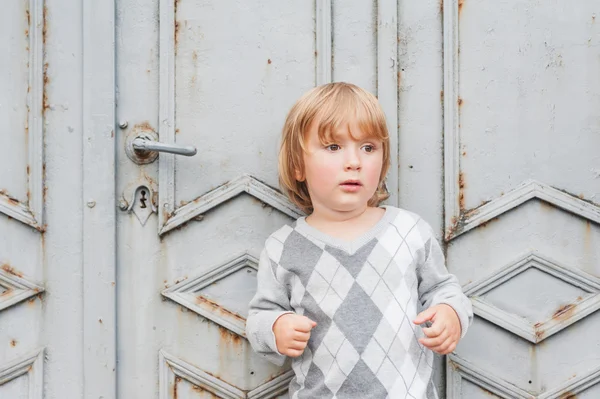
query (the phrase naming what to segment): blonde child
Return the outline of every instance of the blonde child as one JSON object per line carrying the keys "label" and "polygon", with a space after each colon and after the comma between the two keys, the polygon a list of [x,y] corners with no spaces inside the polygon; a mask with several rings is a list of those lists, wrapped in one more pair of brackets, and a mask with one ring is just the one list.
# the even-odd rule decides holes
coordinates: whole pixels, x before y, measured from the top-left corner
{"label": "blonde child", "polygon": [[290,111],[285,123],[279,157],[280,183],[289,198],[309,215],[298,219],[293,225],[282,227],[268,238],[260,257],[257,293],[251,302],[246,331],[253,350],[280,366],[290,356],[295,376],[289,387],[289,398],[438,398],[432,381],[433,351],[443,354],[452,352],[472,321],[472,309],[457,280],[445,267],[443,254],[430,226],[416,214],[391,206],[379,206],[387,197],[384,180],[390,164],[389,137],[383,112],[375,96],[354,85],[346,83],[332,83],[314,88],[300,98]]}

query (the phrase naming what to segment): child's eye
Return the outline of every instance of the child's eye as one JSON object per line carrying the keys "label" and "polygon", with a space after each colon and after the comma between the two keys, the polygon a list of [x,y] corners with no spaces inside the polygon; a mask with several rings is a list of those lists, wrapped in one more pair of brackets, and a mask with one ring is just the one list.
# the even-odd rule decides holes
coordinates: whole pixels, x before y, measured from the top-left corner
{"label": "child's eye", "polygon": [[363,150],[364,148],[365,152],[369,153],[374,151],[375,149],[376,148],[372,145],[365,145],[364,147],[363,145]]}
{"label": "child's eye", "polygon": [[329,151],[338,151],[340,148],[340,146],[336,144],[331,144],[326,147]]}

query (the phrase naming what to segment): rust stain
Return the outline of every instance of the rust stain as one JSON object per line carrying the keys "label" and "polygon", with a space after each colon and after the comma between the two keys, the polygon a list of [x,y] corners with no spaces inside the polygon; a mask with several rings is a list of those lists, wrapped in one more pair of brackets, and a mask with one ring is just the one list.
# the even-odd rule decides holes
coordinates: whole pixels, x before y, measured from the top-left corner
{"label": "rust stain", "polygon": [[209,307],[213,312],[217,312],[222,314],[231,316],[240,321],[245,322],[245,319],[237,314],[223,308],[216,303],[208,299],[201,296],[197,296],[196,299],[196,303],[200,305],[205,305]]}
{"label": "rust stain", "polygon": [[154,129],[148,121],[144,121],[140,123],[135,125],[134,128],[134,129],[145,130],[155,131]]}
{"label": "rust stain", "polygon": [[201,393],[204,395],[201,397],[206,398],[214,399],[218,399],[220,398],[213,393],[201,387],[194,385],[192,387],[192,391],[193,390],[199,393]]}
{"label": "rust stain", "polygon": [[14,339],[10,341],[10,345],[13,347],[16,347],[17,343],[18,342]]}
{"label": "rust stain", "polygon": [[483,223],[479,226],[482,228],[484,228],[488,226],[488,224],[489,224],[498,220],[500,219],[497,217],[492,219],[491,219],[486,222]]}
{"label": "rust stain", "polygon": [[0,195],[2,195],[13,205],[18,205],[19,203],[19,201],[15,198],[11,196],[4,190],[2,190],[1,192],[0,190]]}
{"label": "rust stain", "polygon": [[570,317],[574,314],[576,308],[576,304],[569,304],[561,306],[559,309],[558,308],[551,318],[555,319],[559,319],[563,320]]}
{"label": "rust stain", "polygon": [[175,18],[174,29],[174,40],[175,48],[174,46],[175,55],[177,55],[179,37],[180,25],[179,21],[177,21],[177,12],[179,1],[180,0],[175,0],[174,3],[174,14]]}
{"label": "rust stain", "polygon": [[459,208],[461,211],[464,210],[465,206],[464,201],[464,194],[465,180],[464,173],[461,171],[459,174]]}
{"label": "rust stain", "polygon": [[176,20],[174,24],[175,28],[174,27],[175,34],[174,32],[175,51],[175,55],[177,55],[178,44],[179,40],[179,35],[180,25],[179,21]]}
{"label": "rust stain", "polygon": [[48,28],[48,10],[47,6],[44,6],[43,11],[43,24],[42,31],[43,43],[46,44],[48,32],[47,26]]}
{"label": "rust stain", "polygon": [[5,271],[7,273],[15,276],[21,278],[23,277],[23,274],[17,271],[12,267],[9,264],[5,263],[0,268],[1,269]]}
{"label": "rust stain", "polygon": [[268,59],[267,62],[268,64],[272,64],[272,60],[270,59]]}
{"label": "rust stain", "polygon": [[464,4],[464,0],[459,0],[458,3],[459,16],[460,16]]}
{"label": "rust stain", "polygon": [[[209,372],[210,371],[203,370],[204,372],[212,377],[213,377],[221,381],[226,382],[223,379],[213,373]],[[227,382],[227,384],[234,386],[235,388],[242,389],[234,385],[230,382]]]}
{"label": "rust stain", "polygon": [[439,5],[439,9],[440,13],[444,14],[443,13],[444,5],[444,1],[442,0],[440,0]]}
{"label": "rust stain", "polygon": [[463,99],[459,97],[457,101],[458,106],[461,107],[463,104]]}
{"label": "rust stain", "polygon": [[43,83],[44,81],[43,90],[43,104],[42,113],[45,113],[46,109],[50,108],[49,107],[48,94],[48,86],[49,82],[48,71],[48,62],[44,63],[43,72]]}
{"label": "rust stain", "polygon": [[178,385],[181,381],[181,378],[176,376],[175,381],[173,388],[173,399],[177,399],[178,395]]}
{"label": "rust stain", "polygon": [[1,293],[0,292],[0,297],[7,296],[8,296],[13,293],[13,289],[11,288],[9,288],[5,291]]}
{"label": "rust stain", "polygon": [[496,397],[497,397],[497,396],[487,389],[483,387],[480,386],[479,388],[481,389],[483,393],[489,396]]}
{"label": "rust stain", "polygon": [[440,99],[443,104],[444,98],[444,90],[441,90],[440,93]]}
{"label": "rust stain", "polygon": [[100,324],[103,324],[103,322],[101,318],[98,320]]}
{"label": "rust stain", "polygon": [[175,129],[175,134],[179,134],[180,133],[180,129],[178,128]]}
{"label": "rust stain", "polygon": [[559,398],[560,399],[575,399],[577,398],[576,394],[568,391],[560,395]]}
{"label": "rust stain", "polygon": [[227,329],[221,326],[219,326],[219,330],[220,338],[221,343],[230,343],[234,345],[234,346],[238,346],[242,344],[242,339],[239,335],[234,333]]}
{"label": "rust stain", "polygon": [[26,12],[27,24],[29,26],[31,26],[31,22],[30,13],[28,9],[24,12]]}

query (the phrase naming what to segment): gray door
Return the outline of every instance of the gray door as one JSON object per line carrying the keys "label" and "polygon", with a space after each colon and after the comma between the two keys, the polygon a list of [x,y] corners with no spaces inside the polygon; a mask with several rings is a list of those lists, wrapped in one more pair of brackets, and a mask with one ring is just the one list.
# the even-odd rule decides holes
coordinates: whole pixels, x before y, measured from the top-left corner
{"label": "gray door", "polygon": [[[0,174],[0,398],[39,399],[47,397],[81,398],[82,364],[82,262],[81,87],[81,23],[52,24],[43,1],[4,1],[0,13]],[[80,21],[80,15],[74,15],[75,21]]]}
{"label": "gray door", "polygon": [[[256,356],[244,336],[248,302],[255,293],[257,258],[268,234],[302,214],[277,189],[277,155],[280,132],[286,113],[299,96],[316,85],[335,79],[352,80],[377,93],[379,80],[393,126],[396,107],[396,49],[395,4],[382,4],[382,14],[389,6],[391,15],[382,21],[391,25],[376,31],[377,13],[374,4],[342,7],[334,17],[328,1],[304,2],[275,0],[249,3],[226,1],[167,1],[143,2],[120,0],[117,4],[117,118],[120,127],[117,132],[117,190],[123,210],[117,216],[118,385],[119,397],[200,398],[283,398],[292,375],[288,365],[280,369]],[[197,155],[190,157],[162,153],[154,163],[151,154],[136,161],[125,149],[129,140],[142,135],[152,136],[165,143],[197,147]],[[332,42],[332,18],[341,38]],[[391,191],[398,185],[391,180]]]}
{"label": "gray door", "polygon": [[600,242],[600,157],[600,28],[595,20],[600,14],[600,3],[591,0],[573,3],[521,1],[495,2],[444,1],[444,92],[445,234],[450,268],[458,275],[473,303],[476,318],[469,334],[448,361],[448,398],[600,398],[600,261],[598,249]]}
{"label": "gray door", "polygon": [[[483,2],[423,0],[222,2],[181,0],[56,2],[33,0],[7,2],[0,17],[0,184],[0,398],[283,398],[291,375],[287,366],[279,369],[255,357],[243,334],[248,301],[255,291],[256,258],[267,235],[300,214],[277,190],[276,159],[278,139],[285,114],[297,97],[312,86],[334,80],[352,81],[379,95],[392,133],[393,165],[388,180],[390,202],[419,213],[436,228],[447,245],[448,264],[472,298],[477,318],[453,356],[437,358],[435,379],[443,398],[519,398],[598,397],[600,393],[599,230],[600,160],[597,156],[600,100],[599,6],[592,0],[570,5],[529,1]],[[135,137],[197,148],[196,156],[137,154],[130,147]]]}

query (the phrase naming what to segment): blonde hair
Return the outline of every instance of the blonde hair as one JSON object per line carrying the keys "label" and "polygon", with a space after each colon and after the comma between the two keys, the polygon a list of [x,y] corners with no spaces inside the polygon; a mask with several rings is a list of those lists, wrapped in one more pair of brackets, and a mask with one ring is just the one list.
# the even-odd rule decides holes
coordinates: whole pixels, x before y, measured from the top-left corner
{"label": "blonde hair", "polygon": [[278,164],[280,185],[291,201],[307,213],[312,212],[313,208],[306,181],[297,181],[295,172],[304,173],[303,151],[305,153],[306,134],[310,129],[313,122],[317,121],[318,136],[322,143],[332,142],[332,135],[343,126],[355,123],[365,135],[382,141],[383,161],[381,173],[377,190],[368,202],[368,206],[377,206],[381,202],[389,197],[384,180],[390,165],[389,135],[384,113],[376,97],[370,93],[352,84],[341,82],[337,82],[318,86],[304,94],[293,106],[287,116],[283,129]]}

